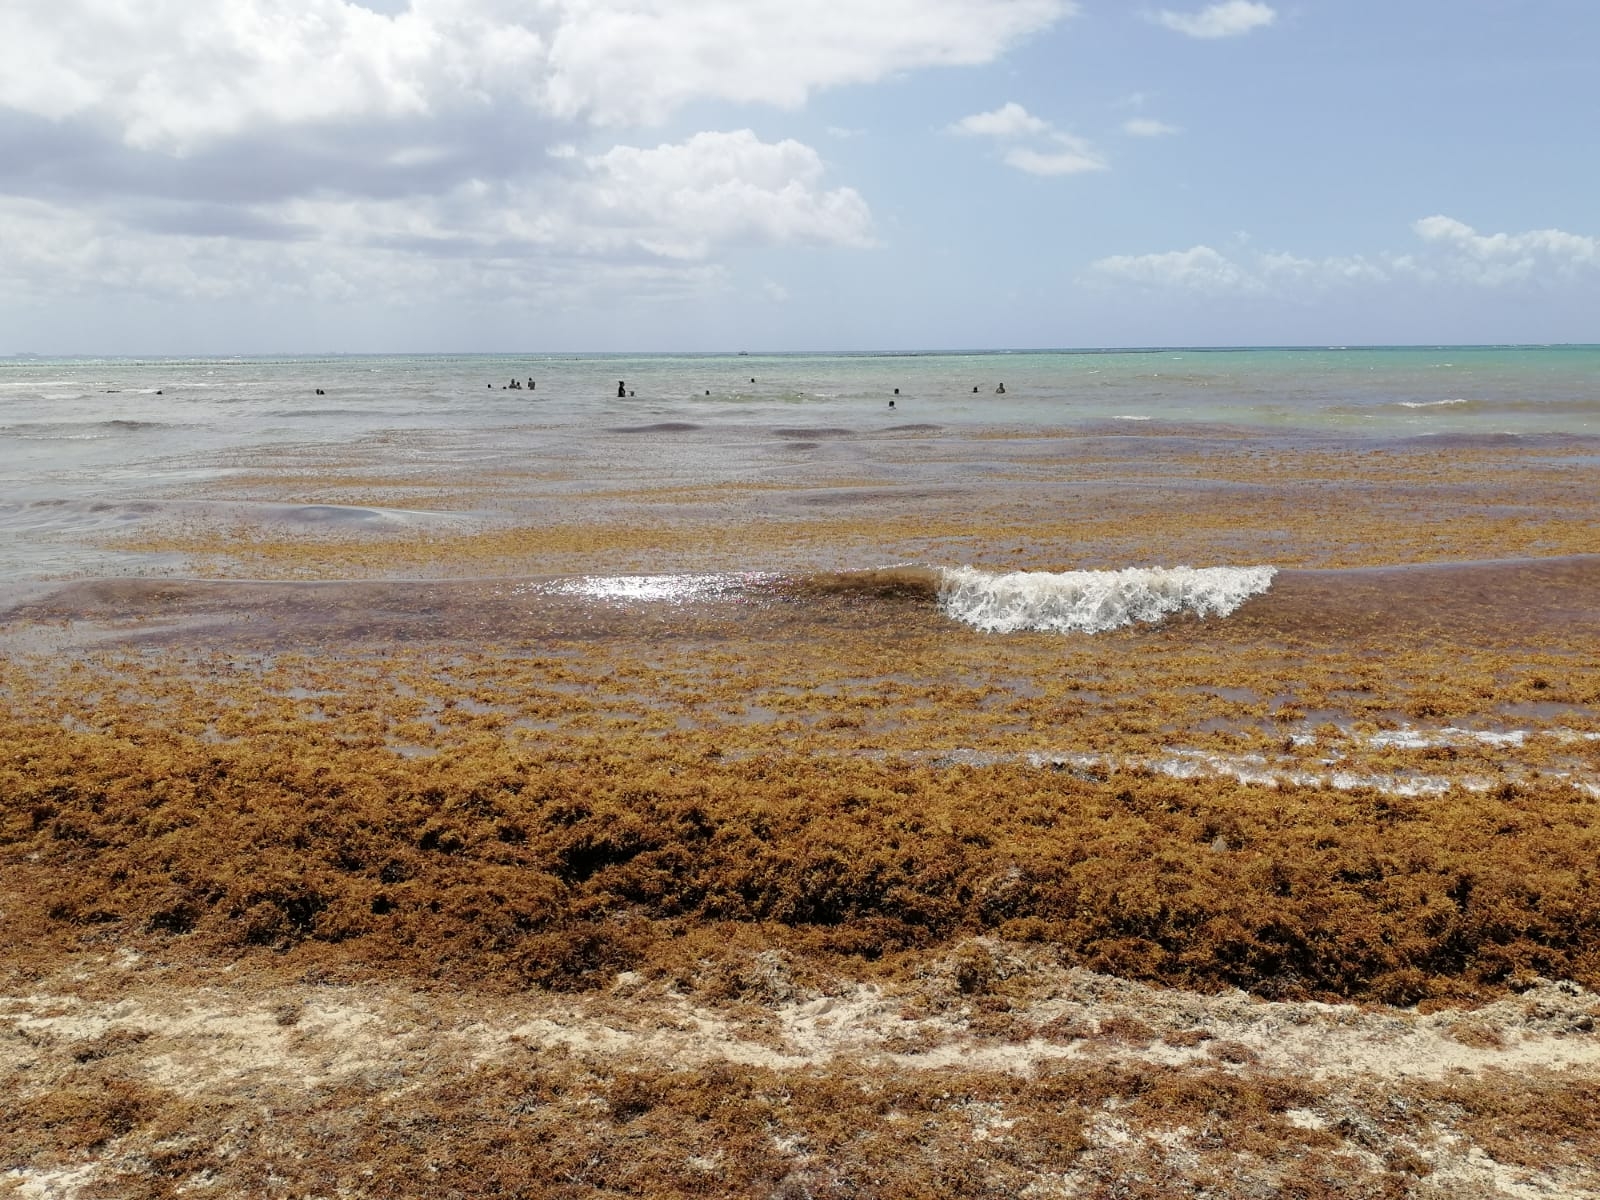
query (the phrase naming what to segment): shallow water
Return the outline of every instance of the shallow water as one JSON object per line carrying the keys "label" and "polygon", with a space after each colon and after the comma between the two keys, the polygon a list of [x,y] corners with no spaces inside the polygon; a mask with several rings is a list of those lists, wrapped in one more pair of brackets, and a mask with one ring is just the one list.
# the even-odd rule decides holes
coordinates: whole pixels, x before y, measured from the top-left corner
{"label": "shallow water", "polygon": [[[951,489],[1091,483],[1062,472],[1064,452],[1125,465],[1097,482],[1157,478],[1166,486],[1216,486],[1147,467],[1173,455],[1407,447],[1448,460],[1463,450],[1537,452],[1543,460],[1591,470],[1600,446],[1600,348],[1578,347],[785,356],[513,356],[148,360],[0,360],[0,571],[12,578],[172,569],[171,556],[140,557],[108,548],[107,531],[173,512],[172,506],[251,496],[241,479],[361,475],[353,513],[317,494],[297,512],[285,505],[274,520],[357,525],[528,515],[527,503],[586,504],[578,519],[594,519],[612,491],[732,486],[787,490],[802,504],[867,509],[955,496]],[[471,496],[489,480],[514,472],[540,480],[540,495],[501,489],[486,515]],[[434,512],[406,489],[450,500]]]}
{"label": "shallow water", "polygon": [[[1029,601],[1042,605],[1043,619],[1031,624],[1018,616],[1010,633],[1090,635],[1119,628],[1126,639],[1171,624],[1196,641],[1217,643],[1308,639],[1357,645],[1362,639],[1406,637],[1531,645],[1556,635],[1564,642],[1600,641],[1600,555],[1590,557],[1363,569],[1283,571],[1241,584],[1230,569],[1213,599],[1194,602],[1209,573],[1160,590],[1153,603],[1171,606],[1124,620],[1101,620],[1109,605],[1151,606],[1150,584],[1137,572],[1085,573],[1079,579],[1041,574],[1028,581],[1036,593],[1058,587],[1059,594],[1018,599],[1016,578],[913,567],[797,574],[767,572],[559,577],[552,579],[393,580],[303,583],[180,579],[110,579],[65,583],[15,583],[0,590],[0,650],[22,652],[58,643],[61,622],[82,622],[79,635],[98,642],[209,648],[247,644],[270,651],[311,645],[352,650],[390,641],[533,643],[601,639],[714,641],[871,635],[880,638],[995,634],[982,609],[974,619],[972,594],[987,581],[1011,613]],[[1091,585],[1127,588],[1127,596],[1092,595],[1088,614],[1100,623],[1071,628],[1062,614],[1082,607],[1086,578]]]}

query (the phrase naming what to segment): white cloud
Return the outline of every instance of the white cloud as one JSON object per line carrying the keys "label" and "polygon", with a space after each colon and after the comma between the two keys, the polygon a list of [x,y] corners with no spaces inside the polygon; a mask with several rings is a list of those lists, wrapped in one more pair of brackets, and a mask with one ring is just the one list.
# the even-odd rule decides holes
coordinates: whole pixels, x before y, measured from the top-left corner
{"label": "white cloud", "polygon": [[1167,28],[1194,38],[1213,39],[1239,36],[1276,22],[1276,12],[1271,6],[1251,0],[1225,0],[1193,13],[1184,13],[1165,9],[1156,14],[1154,20]]}
{"label": "white cloud", "polygon": [[634,243],[650,252],[671,258],[703,258],[714,244],[806,242],[860,247],[871,245],[871,217],[866,203],[854,189],[821,190],[824,165],[814,149],[792,140],[771,144],[760,142],[749,129],[732,133],[699,133],[684,143],[647,149],[619,146],[589,161],[596,174],[580,194],[583,207],[604,229],[626,229]]}
{"label": "white cloud", "polygon": [[1109,165],[1080,139],[1058,134],[1053,138],[1058,148],[1041,151],[1026,147],[1013,147],[1006,152],[1003,160],[1007,165],[1027,173],[1042,176],[1057,176],[1107,170]]}
{"label": "white cloud", "polygon": [[1238,250],[1233,257],[1204,244],[1183,251],[1105,257],[1091,264],[1084,277],[1090,281],[1136,285],[1152,289],[1215,295],[1299,295],[1332,288],[1403,283],[1423,285],[1509,287],[1575,280],[1600,271],[1600,238],[1550,229],[1511,234],[1481,234],[1463,222],[1446,216],[1433,216],[1415,222],[1411,229],[1424,242],[1423,252],[1307,258],[1287,253]]}
{"label": "white cloud", "polygon": [[672,261],[640,252],[624,257],[608,239],[550,249],[565,233],[583,236],[559,219],[544,222],[502,202],[486,208],[470,238],[441,219],[448,202],[428,213],[402,207],[331,203],[301,208],[302,215],[327,223],[320,235],[297,241],[257,241],[152,232],[120,224],[113,214],[63,213],[43,204],[0,198],[0,243],[14,249],[0,264],[0,284],[8,294],[93,302],[132,295],[141,305],[200,301],[266,303],[348,302],[357,299],[374,306],[513,300],[552,307],[570,306],[598,297],[690,299],[727,286],[728,272],[716,261]]}
{"label": "white cloud", "polygon": [[1131,256],[1111,256],[1090,264],[1088,279],[1133,284],[1151,289],[1212,295],[1299,295],[1341,286],[1382,283],[1403,277],[1420,277],[1422,273],[1407,259],[1385,254],[1375,259],[1362,256],[1336,256],[1314,259],[1283,253],[1259,253],[1228,255],[1209,246],[1198,245],[1187,250]]}
{"label": "white cloud", "polygon": [[1298,284],[1321,287],[1358,283],[1383,283],[1397,278],[1420,276],[1413,259],[1387,254],[1374,259],[1363,256],[1331,256],[1318,259],[1309,259],[1285,253],[1263,253],[1256,258],[1255,273],[1265,286]]}
{"label": "white cloud", "polygon": [[1417,221],[1412,229],[1427,243],[1450,254],[1458,276],[1486,286],[1525,282],[1548,276],[1570,277],[1585,271],[1600,269],[1600,238],[1550,229],[1511,234],[1481,234],[1461,221],[1438,215]]}
{"label": "white cloud", "polygon": [[631,287],[643,278],[662,286],[677,278],[686,288],[720,275],[707,261],[717,252],[738,245],[804,244],[858,247],[872,244],[871,213],[857,191],[824,186],[825,166],[814,150],[793,140],[767,144],[747,131],[698,134],[684,142],[645,149],[621,145],[582,160],[566,175],[515,181],[469,180],[431,196],[384,198],[315,195],[252,206],[258,236],[228,237],[172,232],[116,205],[69,210],[35,200],[0,200],[0,244],[14,249],[2,258],[13,290],[40,293],[131,290],[147,297],[192,298],[298,292],[310,278],[343,279],[350,294],[378,291],[387,296],[462,293],[488,288],[515,293],[581,277],[590,291],[611,279]]}
{"label": "white cloud", "polygon": [[341,0],[299,0],[292,6],[260,0],[141,4],[79,0],[10,0],[0,11],[0,106],[53,119],[84,118],[132,147],[182,155],[214,139],[257,127],[271,128],[344,119],[390,119],[427,114],[435,102],[439,80],[431,78],[443,49],[442,32],[414,15],[391,19]]}
{"label": "white cloud", "polygon": [[[969,116],[949,125],[945,132],[965,136],[983,136],[1010,143],[1001,158],[1006,165],[1026,173],[1043,176],[1057,176],[1104,170],[1109,166],[1087,141],[1074,135],[1057,131],[1051,123],[1031,114],[1020,104],[1009,102],[997,109]],[[1032,141],[1031,145],[1014,144],[1022,141]]]}
{"label": "white cloud", "polygon": [[708,99],[796,107],[817,89],[870,82],[920,67],[982,64],[1076,10],[1070,0],[822,0],[799,6],[788,0],[419,0],[392,17],[344,0],[8,0],[0,9],[0,106],[52,119],[83,118],[130,146],[178,155],[248,132],[319,124],[439,118],[510,106],[548,120],[600,125],[658,124],[691,100]]}
{"label": "white cloud", "polygon": [[820,89],[878,81],[916,69],[986,63],[1078,9],[1073,0],[591,0],[105,0],[0,0],[0,275],[18,283],[17,294],[103,285],[177,296],[303,287],[307,279],[341,274],[357,287],[438,288],[442,279],[509,288],[583,267],[584,278],[718,280],[713,256],[737,246],[787,244],[863,247],[873,243],[871,210],[857,190],[828,183],[820,155],[795,141],[762,142],[749,132],[705,133],[656,147],[622,127],[657,127],[696,101],[796,106]]}
{"label": "white cloud", "polygon": [[1249,272],[1209,246],[1198,245],[1187,250],[1131,256],[1119,255],[1101,259],[1090,265],[1091,274],[1102,279],[1127,282],[1154,288],[1184,290],[1212,293],[1260,290],[1260,283]]}
{"label": "white cloud", "polygon": [[1022,106],[1014,102],[1009,102],[995,110],[968,116],[950,125],[946,131],[960,135],[1016,138],[1049,132],[1051,128],[1049,123],[1031,114]]}
{"label": "white cloud", "polygon": [[1156,138],[1176,135],[1182,130],[1178,127],[1153,118],[1137,117],[1125,121],[1122,127],[1123,132],[1131,136],[1145,138]]}
{"label": "white cloud", "polygon": [[563,0],[564,21],[551,47],[557,97],[573,96],[579,110],[593,110],[604,120],[632,121],[699,96],[795,107],[817,88],[874,81],[899,71],[929,66],[972,65],[989,62],[1015,42],[1073,13],[1077,6],[1064,0],[875,0],[869,3],[829,0],[801,5],[785,0]]}

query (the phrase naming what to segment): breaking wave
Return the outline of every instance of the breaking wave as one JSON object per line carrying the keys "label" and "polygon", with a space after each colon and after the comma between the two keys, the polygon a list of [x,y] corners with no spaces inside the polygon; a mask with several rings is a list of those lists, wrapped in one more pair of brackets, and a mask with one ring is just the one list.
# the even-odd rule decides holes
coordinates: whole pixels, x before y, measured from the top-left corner
{"label": "breaking wave", "polygon": [[1230,615],[1250,598],[1268,591],[1277,569],[1271,567],[1151,568],[1093,571],[992,573],[966,567],[941,571],[938,598],[941,609],[950,617],[985,633],[1044,632],[1073,633],[1102,633],[1136,623],[1153,623],[1184,612],[1200,617]]}
{"label": "breaking wave", "polygon": [[527,589],[543,595],[618,604],[681,605],[776,600],[804,606],[846,605],[854,609],[907,602],[935,607],[947,617],[984,633],[1048,632],[1097,634],[1137,623],[1152,623],[1184,613],[1199,617],[1228,616],[1249,598],[1267,591],[1277,571],[1273,567],[1141,568],[1063,572],[988,572],[976,569],[901,565],[874,569],[789,574],[762,572],[692,575],[597,576],[545,582]]}

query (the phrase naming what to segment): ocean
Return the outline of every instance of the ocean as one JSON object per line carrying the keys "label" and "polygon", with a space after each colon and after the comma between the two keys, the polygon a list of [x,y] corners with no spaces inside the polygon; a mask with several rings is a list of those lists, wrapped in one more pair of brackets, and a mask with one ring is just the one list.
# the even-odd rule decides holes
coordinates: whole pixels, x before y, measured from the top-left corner
{"label": "ocean", "polygon": [[[1138,463],[1153,451],[1222,452],[1248,440],[1261,451],[1436,446],[1439,460],[1496,442],[1538,449],[1541,461],[1591,465],[1600,439],[1600,347],[1441,347],[1381,349],[1211,350],[804,355],[548,355],[0,360],[0,567],[10,579],[173,567],[174,562],[110,551],[108,534],[134,529],[152,515],[250,497],[228,481],[297,461],[312,474],[347,465],[426,481],[426,487],[480,495],[484,479],[510,471],[539,484],[500,492],[491,511],[415,513],[366,504],[351,520],[488,519],[542,502],[574,505],[619,489],[749,487],[802,491],[866,478],[886,492],[1018,481],[1018,459],[995,449],[1003,439],[1077,439]],[[321,511],[300,515],[331,522],[341,514]],[[1061,482],[1040,471],[1041,486]]]}

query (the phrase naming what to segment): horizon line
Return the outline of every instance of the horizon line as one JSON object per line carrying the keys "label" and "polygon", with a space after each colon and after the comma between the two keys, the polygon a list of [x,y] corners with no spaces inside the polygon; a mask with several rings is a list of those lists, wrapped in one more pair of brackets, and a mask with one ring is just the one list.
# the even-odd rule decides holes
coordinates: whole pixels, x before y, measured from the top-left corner
{"label": "horizon line", "polygon": [[523,357],[617,358],[638,357],[921,357],[1032,354],[1142,354],[1172,352],[1207,353],[1274,351],[1322,351],[1349,352],[1399,350],[1513,350],[1600,349],[1600,342],[1420,342],[1416,343],[1281,343],[1153,344],[1147,345],[925,348],[717,350],[593,350],[565,349],[304,351],[288,350],[252,352],[134,352],[116,353],[85,351],[52,353],[22,351],[0,354],[0,361],[188,359],[243,360],[284,358],[307,359],[332,358],[500,358]]}

